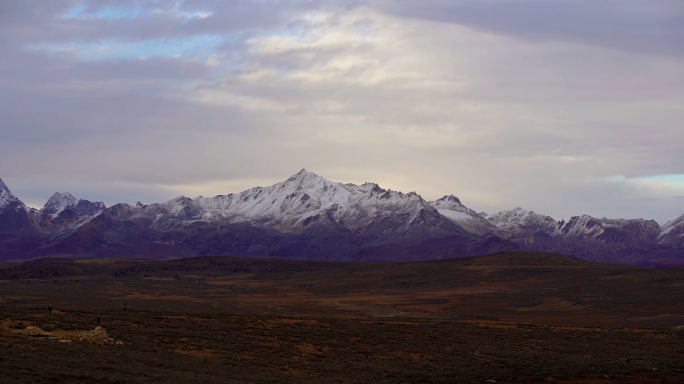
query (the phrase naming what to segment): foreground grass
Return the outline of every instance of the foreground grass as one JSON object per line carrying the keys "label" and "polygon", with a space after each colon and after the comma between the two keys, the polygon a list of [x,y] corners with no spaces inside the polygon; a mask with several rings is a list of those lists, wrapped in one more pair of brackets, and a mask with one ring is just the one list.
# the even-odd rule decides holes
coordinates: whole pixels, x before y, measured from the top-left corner
{"label": "foreground grass", "polygon": [[[337,383],[420,383],[561,381],[680,382],[684,377],[684,333],[673,330],[644,330],[560,328],[518,324],[450,322],[403,319],[372,320],[355,318],[258,316],[215,314],[188,314],[165,312],[94,312],[79,310],[64,310],[48,316],[43,308],[0,306],[0,319],[4,328],[0,334],[0,371],[3,383]],[[77,341],[76,334],[93,329],[98,314],[102,316],[102,325],[110,336],[123,345],[93,345]],[[20,336],[10,332],[9,328],[21,328],[31,325],[75,340],[70,343]]]}

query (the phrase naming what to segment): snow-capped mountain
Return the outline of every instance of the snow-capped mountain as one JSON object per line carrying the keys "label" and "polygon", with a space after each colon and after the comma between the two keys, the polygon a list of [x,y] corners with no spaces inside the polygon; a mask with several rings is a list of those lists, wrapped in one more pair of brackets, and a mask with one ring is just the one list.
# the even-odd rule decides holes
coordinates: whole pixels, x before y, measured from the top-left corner
{"label": "snow-capped mountain", "polygon": [[[0,180],[0,198],[3,202],[0,206],[0,234],[9,234],[25,236],[35,236],[36,238],[29,241],[32,247],[43,247],[55,244],[76,231],[100,213],[106,208],[103,203],[95,203],[85,200],[78,200],[68,193],[57,193],[50,198],[43,209],[39,210],[29,208],[11,193],[8,187]],[[17,245],[4,244],[15,252],[17,251]],[[0,244],[1,251],[3,244]]]}
{"label": "snow-capped mountain", "polygon": [[[430,237],[462,232],[461,228],[457,227],[443,217],[415,192],[406,194],[380,188],[377,184],[369,183],[358,185],[333,182],[315,174],[303,170],[285,181],[266,188],[257,187],[240,193],[211,198],[197,197],[186,206],[193,206],[202,212],[201,217],[206,220],[213,220],[217,217],[259,222],[264,226],[283,232],[300,233],[312,226],[324,225],[358,233],[372,233],[381,237],[391,236],[413,238],[421,238],[428,232]],[[429,222],[429,228],[424,225]]]}
{"label": "snow-capped mountain", "polygon": [[[165,203],[132,206],[125,204],[120,204],[105,211],[107,218],[116,221],[132,221],[138,223],[143,231],[148,231],[167,244],[176,245],[189,241],[186,236],[179,236],[178,232],[194,232],[199,227],[225,228],[238,226],[264,229],[281,234],[334,238],[363,237],[363,244],[382,244],[390,242],[402,244],[455,235],[469,236],[468,232],[441,215],[427,202],[415,193],[404,193],[382,189],[376,184],[369,183],[358,185],[333,182],[315,174],[303,170],[285,181],[268,187],[258,187],[239,193],[206,198],[201,196],[193,199],[181,196]],[[172,231],[177,234],[172,238],[160,234]],[[219,243],[221,239],[211,239]]]}
{"label": "snow-capped mountain", "polygon": [[25,208],[25,205],[15,196],[12,193],[4,182],[0,178],[0,210],[5,209],[9,204],[13,203],[17,203]]}
{"label": "snow-capped mountain", "polygon": [[684,214],[678,218],[663,225],[658,236],[657,240],[659,244],[666,246],[673,246],[684,250]]}
{"label": "snow-capped mountain", "polygon": [[518,239],[525,241],[534,235],[553,236],[567,238],[599,240],[609,242],[621,242],[627,235],[631,240],[648,241],[654,241],[660,233],[660,226],[654,220],[634,219],[634,220],[598,218],[586,215],[572,217],[567,223],[563,220],[557,221],[551,217],[539,214],[519,208],[514,208],[513,210],[503,211],[487,217],[489,221],[496,225],[505,238]]}
{"label": "snow-capped mountain", "polygon": [[100,214],[106,209],[104,203],[100,202],[93,202],[86,200],[76,198],[68,192],[62,193],[59,192],[54,194],[40,211],[36,211],[34,215],[43,236],[43,246],[50,246],[58,243],[78,230]]}
{"label": "snow-capped mountain", "polygon": [[5,183],[0,180],[0,234],[4,233],[17,234],[30,234],[36,231],[35,221],[33,218],[34,210],[30,209],[20,200],[15,196],[12,193]]}
{"label": "snow-capped mountain", "polygon": [[[127,205],[117,204],[82,222],[71,223],[69,229],[78,226],[76,230],[40,253],[81,253],[110,255],[114,252],[150,257],[151,253],[178,254],[265,254],[283,257],[350,260],[363,256],[366,260],[374,260],[374,246],[410,246],[427,243],[436,239],[446,239],[432,246],[432,256],[415,253],[397,255],[397,260],[410,260],[454,254],[458,256],[485,254],[497,251],[519,249],[515,244],[490,236],[481,237],[470,233],[443,215],[415,192],[405,193],[383,189],[373,182],[359,185],[334,182],[313,173],[303,170],[286,180],[268,187],[256,187],[240,193],[192,199],[182,196],[163,203]],[[53,224],[70,211],[77,199],[68,194],[55,194],[41,212],[54,218],[45,228],[55,239],[58,233]],[[456,251],[442,252],[450,246]]]}
{"label": "snow-capped mountain", "polygon": [[497,213],[488,217],[488,220],[502,230],[508,233],[518,233],[522,232],[522,237],[525,234],[538,232],[553,233],[559,224],[552,217],[538,214],[532,211],[528,211],[518,207],[511,210]]}
{"label": "snow-capped mountain", "polygon": [[511,210],[500,212],[487,217],[488,221],[497,227],[500,235],[504,238],[525,246],[535,249],[542,247],[544,243],[548,242],[550,236],[554,235],[557,229],[559,223],[551,217],[543,215],[517,207]]}
{"label": "snow-capped mountain", "polygon": [[[661,227],[655,221],[598,219],[587,215],[577,216],[566,222],[519,208],[490,215],[471,210],[453,194],[429,203],[415,192],[405,193],[384,189],[373,183],[359,185],[334,182],[313,173],[303,170],[284,181],[267,187],[257,187],[238,193],[208,197],[189,198],[181,196],[166,202],[143,205],[118,204],[109,208],[100,203],[77,199],[69,193],[55,193],[40,211],[27,208],[0,182],[0,232],[34,237],[21,244],[34,244],[23,251],[29,258],[59,254],[110,257],[170,257],[202,254],[227,255],[253,254],[308,259],[364,260],[389,261],[424,260],[479,255],[508,250],[530,250],[564,254],[594,261],[619,262],[641,265],[684,265],[684,216]],[[9,243],[0,241],[0,258],[4,249],[18,249],[14,239]]]}
{"label": "snow-capped mountain", "polygon": [[65,209],[69,207],[74,207],[78,204],[78,200],[73,196],[69,193],[61,193],[57,192],[49,199],[40,211],[52,214],[57,214]]}
{"label": "snow-capped mountain", "polygon": [[502,237],[533,250],[569,255],[594,261],[621,262],[633,264],[650,264],[643,260],[644,256],[656,254],[659,258],[684,257],[684,252],[676,249],[668,250],[658,246],[657,240],[662,228],[653,220],[636,219],[632,220],[599,218],[586,215],[572,217],[568,222],[556,220],[549,216],[542,215],[519,208],[508,211],[502,211],[487,218],[500,229],[498,234]]}
{"label": "snow-capped mountain", "polygon": [[560,221],[558,229],[565,238],[571,238],[589,239],[613,243],[629,241],[642,241],[651,242],[656,240],[660,231],[660,226],[653,220],[635,219],[631,220],[619,219],[610,219],[604,218],[600,219],[587,215],[573,217],[566,223]]}
{"label": "snow-capped mountain", "polygon": [[97,214],[104,210],[107,207],[101,202],[91,202],[87,200],[77,199],[69,193],[61,193],[57,192],[52,196],[41,210],[41,212],[51,214],[56,217],[66,209],[70,209],[73,210],[80,215],[89,216]]}
{"label": "snow-capped mountain", "polygon": [[237,194],[222,195],[211,198],[197,197],[192,201],[198,206],[211,212],[222,212],[226,214],[247,219],[265,218],[278,223],[286,228],[298,219],[305,215],[337,206],[345,206],[360,192],[359,187],[350,185],[346,186],[336,182],[332,182],[318,175],[303,170],[286,180],[269,187],[256,187]]}
{"label": "snow-capped mountain", "polygon": [[483,234],[492,234],[499,235],[499,228],[480,214],[462,204],[460,200],[455,195],[449,195],[428,203],[436,209],[439,213],[447,218],[467,231],[471,233],[482,235]]}

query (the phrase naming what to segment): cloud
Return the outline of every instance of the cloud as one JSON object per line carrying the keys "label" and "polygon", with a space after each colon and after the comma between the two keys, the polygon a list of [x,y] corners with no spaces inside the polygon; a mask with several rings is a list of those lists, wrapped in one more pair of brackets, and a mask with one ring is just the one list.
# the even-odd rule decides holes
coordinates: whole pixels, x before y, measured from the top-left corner
{"label": "cloud", "polygon": [[620,175],[609,178],[611,181],[630,184],[638,188],[647,189],[664,196],[677,198],[679,194],[684,193],[684,174],[668,174],[666,175],[660,175],[628,178],[624,176]]}
{"label": "cloud", "polygon": [[450,1],[430,0],[421,2],[420,6],[409,0],[380,2],[382,8],[396,15],[457,24],[483,31],[533,40],[566,41],[581,44],[590,44],[613,49],[682,57],[684,42],[684,4],[676,0],[607,0],[599,2],[587,0],[567,0],[563,1],[545,0],[471,0]]}
{"label": "cloud", "polygon": [[590,3],[583,0],[550,1],[333,1],[74,1],[4,2],[0,4],[0,176],[19,196],[37,204],[58,189],[110,204],[160,201],[181,194],[191,196],[225,193],[282,180],[304,168],[336,181],[362,183],[371,180],[391,189],[417,192],[430,199],[453,193],[475,210],[493,212],[519,205],[561,219],[584,213],[610,217],[673,219],[684,211],[679,192],[653,188],[651,176],[683,174],[684,63],[681,56],[680,4],[663,0],[637,1]]}

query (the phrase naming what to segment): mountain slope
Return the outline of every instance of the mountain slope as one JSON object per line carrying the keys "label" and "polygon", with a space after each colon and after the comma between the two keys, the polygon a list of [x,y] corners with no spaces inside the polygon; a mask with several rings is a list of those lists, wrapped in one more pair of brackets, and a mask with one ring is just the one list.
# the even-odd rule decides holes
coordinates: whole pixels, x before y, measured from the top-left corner
{"label": "mountain slope", "polygon": [[498,227],[476,212],[462,204],[460,200],[455,195],[449,195],[435,201],[431,201],[429,204],[436,209],[442,215],[463,228],[468,232],[480,235],[489,234],[493,234],[499,236],[499,232]]}
{"label": "mountain slope", "polygon": [[[132,206],[120,204],[104,210],[102,214],[83,226],[56,248],[61,252],[69,252],[68,243],[74,249],[96,251],[115,245],[124,247],[152,243],[184,249],[205,254],[267,253],[271,256],[344,260],[353,259],[361,250],[389,244],[400,246],[412,245],[438,238],[453,238],[454,247],[460,248],[477,241],[478,237],[468,232],[444,216],[416,193],[404,193],[382,189],[376,184],[369,183],[358,185],[332,182],[313,173],[303,170],[283,182],[267,187],[258,187],[236,194],[222,195],[211,198],[199,197],[192,199],[181,196],[164,203]],[[465,256],[474,252],[460,252]]]}
{"label": "mountain slope", "polygon": [[4,210],[8,205],[12,203],[17,203],[20,207],[25,205],[15,196],[12,193],[4,182],[0,178],[0,211]]}
{"label": "mountain slope", "polygon": [[672,221],[667,223],[661,228],[657,238],[658,244],[666,246],[672,246],[677,248],[684,249],[684,214],[678,218]]}
{"label": "mountain slope", "polygon": [[57,192],[52,196],[41,210],[41,212],[51,214],[55,217],[59,216],[63,211],[69,209],[81,216],[91,216],[99,213],[107,207],[101,202],[91,202],[87,200],[77,199],[69,193],[61,193]]}
{"label": "mountain slope", "polygon": [[23,234],[28,235],[38,231],[35,219],[32,217],[31,210],[20,200],[15,196],[12,193],[5,183],[0,178],[0,234]]}
{"label": "mountain slope", "polygon": [[257,187],[240,193],[209,198],[199,197],[191,201],[177,199],[165,204],[172,211],[183,207],[185,215],[191,212],[208,221],[227,218],[235,222],[253,222],[286,233],[301,233],[316,227],[324,226],[354,233],[372,234],[380,238],[407,239],[425,238],[466,232],[443,217],[416,193],[404,194],[400,192],[382,189],[377,184],[367,183],[362,185],[346,184],[330,181],[313,173],[303,170],[287,180],[269,187]]}
{"label": "mountain slope", "polygon": [[382,240],[410,241],[456,234],[468,234],[463,229],[438,213],[433,207],[415,193],[405,194],[380,188],[377,184],[354,185],[332,182],[315,174],[303,170],[287,180],[269,187],[258,187],[236,194],[222,195],[211,198],[199,197],[192,199],[182,196],[164,203],[141,206],[118,205],[116,211],[128,218],[153,220],[149,228],[163,231],[190,225],[196,222],[254,225],[289,234],[312,234],[323,229],[348,234],[363,234]]}
{"label": "mountain slope", "polygon": [[488,219],[500,229],[499,233],[503,238],[537,251],[557,253],[599,262],[617,262],[638,265],[651,265],[654,258],[677,258],[682,260],[678,263],[684,264],[684,253],[681,249],[660,246],[657,242],[661,227],[654,220],[634,219],[635,220],[597,218],[587,215],[572,217],[568,222],[558,221],[549,216],[541,215],[518,208],[508,211],[504,211],[491,216]]}
{"label": "mountain slope", "polygon": [[108,208],[102,203],[78,199],[68,193],[55,193],[40,211],[27,207],[0,180],[0,258],[26,258],[61,255],[73,256],[166,258],[196,255],[261,255],[306,259],[394,261],[427,260],[482,255],[501,251],[530,250],[562,254],[593,261],[626,263],[647,266],[684,265],[684,216],[661,227],[653,220],[599,219],[588,215],[576,216],[565,222],[519,208],[490,215],[474,212],[453,195],[429,202],[414,192],[405,193],[384,189],[372,182],[359,185],[334,182],[313,173],[302,170],[285,181],[266,187],[255,187],[239,193],[215,196],[190,198],[181,196],[166,202],[143,205],[118,204]]}
{"label": "mountain slope", "polygon": [[56,193],[48,201],[43,209],[39,210],[29,208],[11,193],[8,187],[0,180],[0,209],[0,233],[27,236],[19,238],[10,238],[0,245],[0,253],[10,253],[14,255],[20,255],[28,251],[50,246],[57,243],[73,233],[103,211],[105,207],[103,203],[95,203],[85,200],[78,200],[68,193]]}

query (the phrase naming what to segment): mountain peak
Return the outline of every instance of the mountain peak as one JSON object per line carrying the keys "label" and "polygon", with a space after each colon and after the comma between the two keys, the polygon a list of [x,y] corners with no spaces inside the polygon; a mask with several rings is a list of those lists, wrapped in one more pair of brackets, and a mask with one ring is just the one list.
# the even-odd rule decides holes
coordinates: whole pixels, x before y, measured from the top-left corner
{"label": "mountain peak", "polygon": [[430,202],[430,204],[437,209],[444,209],[456,211],[466,212],[470,214],[476,215],[475,211],[471,212],[471,210],[464,206],[458,198],[452,194],[453,195],[448,195],[441,198],[435,201]]}
{"label": "mountain peak", "polygon": [[554,233],[559,224],[555,219],[549,216],[538,214],[533,211],[529,211],[520,207],[516,207],[511,210],[504,211],[488,216],[488,220],[493,223],[502,230],[511,230],[516,231],[522,228],[529,229],[536,231],[542,230],[547,233]]}
{"label": "mountain peak", "polygon": [[0,178],[0,209],[4,209],[8,205],[13,202],[19,202],[23,206],[24,204],[15,196],[12,193],[4,182]]}
{"label": "mountain peak", "polygon": [[46,203],[42,209],[43,212],[54,214],[60,212],[66,208],[71,206],[75,206],[78,204],[78,200],[74,196],[67,192],[55,192],[52,196]]}
{"label": "mountain peak", "polygon": [[437,200],[437,201],[454,202],[460,204],[462,204],[460,200],[455,196],[452,193],[451,195],[445,196]]}
{"label": "mountain peak", "polygon": [[47,201],[54,200],[64,200],[77,202],[78,201],[73,195],[68,192],[57,192],[53,194],[53,196]]}
{"label": "mountain peak", "polygon": [[0,180],[0,192],[5,191],[9,192],[9,188],[7,186],[2,180],[1,178]]}
{"label": "mountain peak", "polygon": [[311,172],[309,172],[305,169],[302,169],[297,173],[290,177],[287,181],[294,181],[308,179],[312,178],[319,177],[319,176]]}
{"label": "mountain peak", "polygon": [[45,206],[40,210],[43,212],[55,215],[68,208],[77,211],[77,213],[85,215],[93,215],[105,209],[105,205],[100,202],[93,203],[87,200],[78,199],[68,192],[57,192],[46,202]]}

